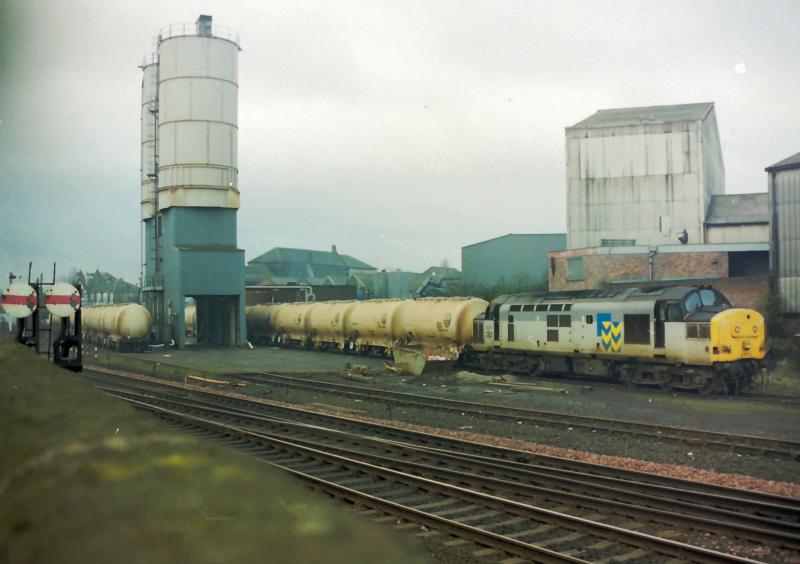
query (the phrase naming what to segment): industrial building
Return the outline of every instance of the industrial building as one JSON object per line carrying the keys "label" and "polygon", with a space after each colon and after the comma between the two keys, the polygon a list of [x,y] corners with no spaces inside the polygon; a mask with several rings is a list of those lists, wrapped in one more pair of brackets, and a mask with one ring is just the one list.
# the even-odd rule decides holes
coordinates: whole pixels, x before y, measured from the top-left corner
{"label": "industrial building", "polygon": [[83,305],[90,306],[138,302],[140,298],[140,289],[137,285],[130,283],[107,272],[98,271],[85,273],[79,270],[69,282],[81,286]]}
{"label": "industrial building", "polygon": [[460,287],[462,280],[461,272],[449,266],[430,267],[421,273],[400,270],[394,271],[383,270],[378,272],[353,272],[348,279],[348,285],[357,287],[357,299],[389,299],[446,296],[452,295],[456,288]]}
{"label": "industrial building", "polygon": [[771,237],[770,270],[773,287],[778,294],[781,312],[788,317],[800,318],[800,153],[797,153],[766,168],[768,175],[769,212]]}
{"label": "industrial building", "polygon": [[727,294],[736,306],[763,307],[767,297],[769,254],[769,205],[767,193],[724,194],[724,171],[713,103],[602,110],[566,130],[567,156],[568,250],[550,253],[549,288],[553,291],[594,289],[617,285],[643,285],[668,282],[712,283]]}
{"label": "industrial building", "polygon": [[164,27],[158,37],[157,51],[143,61],[141,121],[141,216],[144,231],[143,250],[144,259],[143,298],[153,318],[154,340],[166,342],[172,340],[180,348],[185,347],[184,309],[187,298],[197,302],[197,343],[228,346],[244,345],[246,341],[244,263],[244,250],[237,248],[237,212],[239,205],[237,155],[238,57],[240,49],[238,36],[228,29],[213,25],[211,16],[201,15],[195,24],[181,24]]}
{"label": "industrial building", "polygon": [[351,273],[377,271],[375,267],[348,255],[338,253],[336,245],[333,245],[330,251],[324,251],[276,247],[247,262],[246,273],[248,285],[258,284],[267,285],[307,284],[314,285],[345,285]]}
{"label": "industrial building", "polygon": [[462,265],[462,282],[467,287],[491,288],[499,284],[526,281],[531,284],[546,283],[548,275],[548,252],[565,249],[567,244],[567,235],[563,233],[554,234],[510,234],[465,246],[461,249]]}
{"label": "industrial building", "polygon": [[723,292],[736,306],[761,308],[764,304],[768,287],[768,243],[733,243],[727,244],[597,247],[550,253],[550,271],[549,290],[557,291],[595,289],[626,285],[645,286],[652,284],[712,284]]}
{"label": "industrial building", "polygon": [[702,244],[706,242],[704,224],[712,197],[725,192],[724,169],[713,102],[693,104],[602,110],[566,129],[568,249],[630,245]]}

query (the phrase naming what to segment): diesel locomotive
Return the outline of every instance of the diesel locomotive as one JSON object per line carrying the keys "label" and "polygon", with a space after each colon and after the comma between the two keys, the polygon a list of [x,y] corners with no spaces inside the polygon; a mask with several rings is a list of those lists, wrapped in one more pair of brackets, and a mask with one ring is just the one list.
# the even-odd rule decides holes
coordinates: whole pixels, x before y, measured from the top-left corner
{"label": "diesel locomotive", "polygon": [[656,385],[665,388],[735,394],[752,383],[765,356],[765,326],[763,316],[754,310],[734,308],[723,294],[711,287],[672,286],[560,293],[541,295],[526,293],[501,296],[492,301],[483,313],[474,318],[472,340],[463,352],[461,359],[465,366],[486,370],[502,370],[526,374],[565,374],[611,379],[627,383]]}

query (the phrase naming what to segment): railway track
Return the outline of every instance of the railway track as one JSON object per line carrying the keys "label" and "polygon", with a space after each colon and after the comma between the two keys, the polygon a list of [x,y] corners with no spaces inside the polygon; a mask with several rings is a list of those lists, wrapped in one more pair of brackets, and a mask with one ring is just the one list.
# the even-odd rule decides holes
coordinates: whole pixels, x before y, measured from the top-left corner
{"label": "railway track", "polygon": [[[697,544],[704,542],[732,548],[748,543],[769,546],[780,553],[797,550],[800,545],[797,501],[771,497],[757,501],[748,499],[748,494],[722,496],[719,491],[707,492],[689,490],[616,478],[609,486],[606,477],[562,469],[557,471],[525,462],[499,461],[494,452],[468,453],[429,444],[431,439],[411,432],[397,438],[397,430],[373,425],[365,430],[363,422],[351,421],[350,430],[329,429],[343,424],[341,418],[329,416],[325,428],[318,419],[312,423],[288,419],[298,410],[276,409],[258,401],[233,401],[229,394],[190,390],[172,383],[170,393],[117,388],[111,392],[162,413],[168,412],[228,427],[309,449],[302,456],[321,450],[328,456],[326,464],[341,465],[347,460],[359,460],[359,472],[370,474],[377,468],[386,473],[378,475],[383,482],[396,481],[405,475],[404,488],[422,488],[418,482],[409,483],[407,474],[465,489],[472,493],[460,492],[457,500],[442,499],[441,507],[450,515],[465,513],[466,524],[514,522],[515,540],[544,537],[537,547],[567,546],[570,555],[588,555],[591,561],[623,557],[648,562],[665,558],[706,561],[707,552],[687,552],[682,542],[664,547],[649,537],[667,536]],[[516,551],[485,539],[477,543],[503,553],[532,559],[533,555]],[[607,538],[618,528],[635,534],[624,541]],[[423,489],[422,505],[427,507],[433,497],[444,493]],[[595,523],[602,518],[607,528],[592,532],[584,521]],[[129,380],[128,388],[154,385]],[[440,524],[439,528],[453,534],[453,524]],[[203,399],[180,397],[179,389]],[[545,511],[532,516],[530,507]],[[317,478],[326,479],[328,475],[310,473]],[[404,496],[388,496],[395,503]],[[500,498],[511,505],[499,507]],[[414,512],[395,511],[408,517]],[[434,517],[443,517],[429,507]],[[323,464],[317,458],[312,467]]]}
{"label": "railway track", "polygon": [[699,446],[758,456],[767,456],[787,460],[800,460],[800,442],[754,436],[704,431],[684,427],[662,426],[634,421],[600,418],[503,406],[499,406],[385,390],[369,387],[317,381],[271,373],[241,373],[230,376],[247,381],[262,384],[315,391],[364,401],[390,403],[424,409],[428,408],[508,421],[521,421],[550,427],[577,428],[595,432],[618,434],[643,437],[663,442],[677,443],[695,447]]}

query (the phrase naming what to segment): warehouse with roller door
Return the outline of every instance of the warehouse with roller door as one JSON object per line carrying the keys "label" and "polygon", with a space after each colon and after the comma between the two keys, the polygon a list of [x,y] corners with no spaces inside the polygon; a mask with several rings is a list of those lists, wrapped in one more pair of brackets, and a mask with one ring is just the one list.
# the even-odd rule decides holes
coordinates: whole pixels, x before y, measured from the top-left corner
{"label": "warehouse with roller door", "polygon": [[800,318],[800,153],[797,153],[766,168],[768,174],[769,210],[771,239],[770,270],[773,287],[778,294],[781,311],[786,316]]}

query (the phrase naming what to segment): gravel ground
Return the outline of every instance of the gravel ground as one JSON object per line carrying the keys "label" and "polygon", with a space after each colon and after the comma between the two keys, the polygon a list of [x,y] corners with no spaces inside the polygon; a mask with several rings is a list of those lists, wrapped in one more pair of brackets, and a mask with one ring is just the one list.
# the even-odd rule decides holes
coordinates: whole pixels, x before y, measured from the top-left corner
{"label": "gravel ground", "polygon": [[[169,368],[176,371],[197,371],[202,365],[205,374],[213,373],[216,365],[226,366],[228,371],[273,371],[327,381],[484,403],[682,426],[705,430],[756,435],[800,441],[800,410],[795,406],[753,402],[741,397],[705,396],[694,394],[675,394],[651,389],[604,385],[590,388],[573,381],[540,380],[536,391],[521,391],[505,386],[490,385],[488,377],[467,374],[460,377],[454,372],[413,378],[384,372],[376,373],[371,384],[346,380],[330,368],[339,369],[349,362],[365,365],[376,371],[383,363],[378,359],[334,354],[269,348],[261,349],[258,356],[248,356],[253,352],[221,349],[181,351],[179,358],[146,353],[142,355],[106,355],[107,360],[120,369],[121,364],[134,362],[142,367],[157,361],[163,363],[152,375],[163,376],[168,364],[185,366]],[[551,447],[730,474],[748,475],[770,480],[797,482],[800,475],[800,463],[671,444],[584,431],[547,428],[434,411],[344,399],[331,394],[274,387],[249,386],[244,392],[282,401],[310,405],[323,409],[338,409],[368,417],[400,421],[458,432],[499,437]]]}

